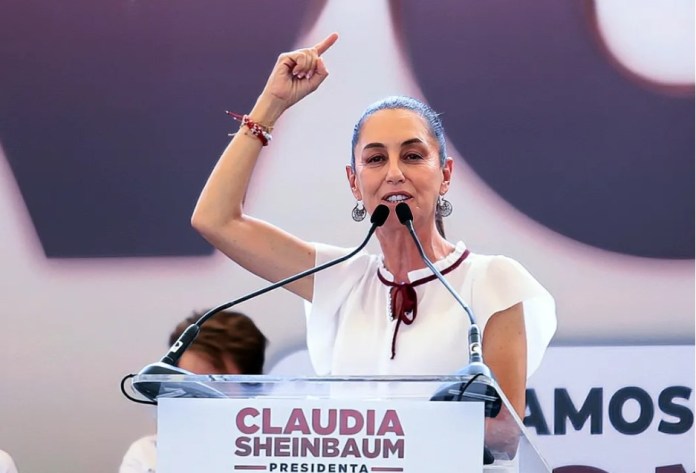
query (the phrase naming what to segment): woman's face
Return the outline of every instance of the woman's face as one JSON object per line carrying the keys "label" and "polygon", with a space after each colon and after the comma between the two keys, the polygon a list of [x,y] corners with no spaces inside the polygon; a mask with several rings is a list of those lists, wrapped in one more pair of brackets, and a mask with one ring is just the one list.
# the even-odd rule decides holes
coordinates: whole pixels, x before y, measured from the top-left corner
{"label": "woman's face", "polygon": [[386,225],[400,225],[394,211],[397,204],[403,202],[409,205],[414,216],[414,224],[433,222],[436,202],[439,195],[444,195],[448,189],[452,168],[452,159],[448,157],[443,167],[439,163],[439,147],[436,139],[430,132],[426,121],[418,114],[409,110],[395,109],[377,111],[364,122],[355,150],[355,172],[347,165],[347,173],[352,192],[355,198],[362,201],[370,214],[378,204],[387,205],[392,211]]}

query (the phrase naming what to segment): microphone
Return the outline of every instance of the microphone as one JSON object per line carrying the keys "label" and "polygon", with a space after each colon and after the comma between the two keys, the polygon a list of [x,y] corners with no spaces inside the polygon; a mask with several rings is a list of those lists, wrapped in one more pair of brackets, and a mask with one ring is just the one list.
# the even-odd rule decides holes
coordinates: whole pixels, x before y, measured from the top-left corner
{"label": "microphone", "polygon": [[[196,338],[202,325],[214,315],[226,309],[323,270],[342,262],[354,256],[365,247],[376,230],[386,222],[390,212],[389,207],[379,204],[371,216],[371,226],[366,237],[361,244],[349,253],[340,257],[281,280],[268,286],[239,298],[210,309],[184,331],[165,356],[158,362],[147,365],[137,375],[191,375],[195,374],[175,366],[183,354]],[[157,397],[168,393],[163,393],[161,383],[153,382],[136,381],[131,384],[134,389],[147,398],[156,402]],[[199,383],[192,392],[184,393],[191,397],[227,397],[218,391]]]}
{"label": "microphone", "polygon": [[478,374],[492,378],[490,370],[483,362],[481,348],[481,340],[480,331],[471,310],[440,272],[434,266],[426,255],[413,227],[413,216],[409,206],[405,203],[401,202],[396,207],[397,216],[401,224],[406,226],[418,249],[420,256],[428,267],[453,296],[466,313],[470,322],[469,337],[469,373],[473,375]]}
{"label": "microphone", "polygon": [[440,272],[434,266],[425,253],[413,227],[413,215],[407,203],[401,202],[395,208],[398,219],[408,230],[415,243],[421,257],[427,266],[447,289],[463,309],[469,318],[470,324],[468,335],[468,352],[469,364],[455,374],[471,377],[466,383],[447,386],[437,392],[431,399],[439,401],[460,401],[465,396],[471,399],[486,401],[486,416],[496,417],[501,407],[501,401],[492,383],[493,377],[489,367],[484,364],[482,355],[480,330],[471,310]]}

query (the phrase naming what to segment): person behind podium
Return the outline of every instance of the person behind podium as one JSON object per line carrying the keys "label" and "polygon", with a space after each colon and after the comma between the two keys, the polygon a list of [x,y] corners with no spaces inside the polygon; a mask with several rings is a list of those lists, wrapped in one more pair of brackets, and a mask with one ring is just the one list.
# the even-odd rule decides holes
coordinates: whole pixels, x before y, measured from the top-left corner
{"label": "person behind podium", "polygon": [[[437,229],[437,219],[451,213],[452,205],[445,200],[454,170],[453,158],[447,156],[444,131],[439,116],[427,105],[410,97],[390,97],[369,106],[354,127],[351,162],[346,168],[348,184],[357,204],[345,213],[359,221],[381,204],[391,209],[387,222],[375,231],[382,253],[378,255],[363,253],[341,264],[285,286],[307,301],[307,346],[314,368],[319,375],[451,375],[468,364],[467,336],[469,321],[464,311],[424,264],[407,229],[400,223],[394,210],[397,204],[405,202],[413,213],[415,230],[428,256],[473,310],[483,334],[483,358],[519,416],[524,417],[526,378],[536,369],[556,327],[554,299],[518,262],[503,256],[489,256],[472,253],[462,241],[450,242]],[[191,220],[194,228],[208,241],[244,268],[272,283],[350,252],[327,244],[307,242],[244,212],[245,195],[258,158],[270,142],[272,130],[285,111],[316,90],[329,74],[322,56],[339,38],[333,33],[313,47],[280,54],[254,107],[245,115],[236,115],[242,124],[217,162],[200,195]],[[293,151],[306,153],[315,148],[309,143],[322,137],[310,129],[306,131],[307,149],[284,151],[287,167],[293,166]],[[329,200],[329,195],[316,196],[308,189],[307,198]],[[267,189],[281,196],[279,189]]]}
{"label": "person behind podium", "polygon": [[[259,375],[263,373],[267,340],[265,336],[248,316],[238,312],[226,311],[217,314],[201,326],[199,334],[189,348],[180,358],[178,366],[196,374],[222,374]],[[154,473],[156,469],[156,435],[150,435],[141,438],[132,443],[123,459],[118,473]],[[173,345],[186,328],[198,320],[205,312],[196,313],[179,323],[169,337],[169,346]]]}

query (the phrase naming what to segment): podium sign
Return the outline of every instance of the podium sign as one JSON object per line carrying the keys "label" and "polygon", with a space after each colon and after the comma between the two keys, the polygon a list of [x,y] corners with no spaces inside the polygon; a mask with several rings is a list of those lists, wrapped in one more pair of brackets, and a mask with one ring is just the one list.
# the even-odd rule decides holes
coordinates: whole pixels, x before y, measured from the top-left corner
{"label": "podium sign", "polygon": [[475,376],[376,376],[282,377],[255,375],[175,375],[144,374],[134,377],[133,386],[158,399],[158,473],[189,473],[194,470],[209,473],[231,473],[248,471],[306,473],[354,473],[359,472],[450,473],[550,473],[551,469],[528,438],[526,429],[493,379]]}
{"label": "podium sign", "polygon": [[207,473],[262,472],[352,473],[395,472],[481,473],[483,444],[483,404],[475,402],[415,402],[406,400],[262,399],[198,399],[160,398],[158,409],[158,473],[188,473],[201,470]]}

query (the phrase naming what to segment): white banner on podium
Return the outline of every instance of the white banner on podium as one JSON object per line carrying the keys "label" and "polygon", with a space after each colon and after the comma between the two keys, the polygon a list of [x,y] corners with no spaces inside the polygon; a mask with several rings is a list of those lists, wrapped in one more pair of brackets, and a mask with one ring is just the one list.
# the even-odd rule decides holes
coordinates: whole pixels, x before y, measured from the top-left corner
{"label": "white banner on podium", "polygon": [[258,472],[357,473],[437,471],[441,473],[482,472],[483,432],[483,404],[473,402],[441,402],[328,400],[208,399],[160,399],[158,410],[158,473],[189,473],[196,470],[211,473]]}

